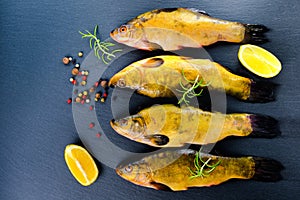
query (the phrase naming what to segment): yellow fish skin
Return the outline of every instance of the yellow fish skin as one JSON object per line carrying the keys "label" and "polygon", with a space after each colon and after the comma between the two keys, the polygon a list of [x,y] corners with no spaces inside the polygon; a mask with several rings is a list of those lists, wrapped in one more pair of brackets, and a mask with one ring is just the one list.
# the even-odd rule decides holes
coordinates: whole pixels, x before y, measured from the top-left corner
{"label": "yellow fish skin", "polygon": [[203,84],[209,84],[208,89],[216,90],[221,92],[225,92],[241,100],[252,102],[267,102],[275,100],[274,93],[272,85],[254,81],[249,78],[236,75],[230,72],[218,63],[205,59],[194,59],[185,57],[177,56],[164,55],[149,58],[138,61],[131,64],[113,76],[110,80],[109,85],[114,86],[134,89],[138,93],[152,98],[161,97],[170,97],[183,95],[176,90],[182,90],[180,83],[182,82],[186,87],[190,87],[193,85],[186,81],[185,78],[190,81],[195,81],[198,77],[198,80],[203,80]]}
{"label": "yellow fish skin", "polygon": [[211,17],[206,13],[193,8],[167,8],[163,9],[157,9],[140,15],[112,31],[110,35],[116,41],[138,49],[149,50],[162,49],[166,51],[177,50],[183,47],[192,47],[197,48],[203,46],[207,46],[215,43],[221,41],[236,43],[263,43],[268,41],[263,34],[264,32],[268,31],[268,28],[262,25],[243,24],[238,22],[233,22]]}
{"label": "yellow fish skin", "polygon": [[[213,113],[192,107],[186,107],[180,108],[170,104],[164,105],[157,105],[144,109],[136,114],[121,119],[113,120],[110,123],[112,128],[119,134],[134,141],[156,147],[180,147],[186,144],[196,144],[201,145],[215,143],[229,136],[236,136],[243,137],[248,136],[255,137],[272,138],[280,134],[280,132],[277,121],[271,117],[267,116],[242,113],[229,114]],[[217,130],[220,132],[209,132],[209,129],[213,130]]]}
{"label": "yellow fish skin", "polygon": [[254,157],[237,157],[239,158],[215,156],[208,154],[200,154],[203,161],[210,159],[210,165],[220,162],[218,166],[210,173],[206,176],[191,178],[191,171],[195,171],[196,169],[194,162],[196,154],[196,151],[188,149],[184,150],[170,150],[147,156],[139,160],[117,166],[116,171],[117,174],[126,180],[134,184],[159,190],[183,191],[193,187],[207,187],[220,184],[231,179],[252,179],[258,181],[263,181],[274,182],[282,179],[280,172],[283,168],[282,164],[275,160],[266,158]]}

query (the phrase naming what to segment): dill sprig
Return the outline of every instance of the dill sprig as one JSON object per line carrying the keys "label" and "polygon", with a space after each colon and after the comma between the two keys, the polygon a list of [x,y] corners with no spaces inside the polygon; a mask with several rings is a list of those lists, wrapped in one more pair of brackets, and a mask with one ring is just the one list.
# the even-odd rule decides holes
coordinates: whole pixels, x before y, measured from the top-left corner
{"label": "dill sprig", "polygon": [[[194,161],[194,165],[196,169],[197,170],[193,171],[188,167],[189,170],[191,174],[190,178],[195,178],[200,177],[202,178],[209,175],[210,173],[214,171],[217,166],[221,163],[221,160],[220,160],[216,163],[212,165],[209,164],[209,162],[213,159],[211,158],[210,158],[205,161],[202,159],[200,151],[201,151],[201,149],[197,152],[196,153]],[[207,169],[208,168],[210,169]]]}
{"label": "dill sprig", "polygon": [[176,89],[178,92],[183,93],[182,96],[182,97],[178,102],[178,104],[181,104],[183,101],[187,106],[190,102],[187,98],[191,99],[195,97],[199,96],[203,93],[203,89],[200,90],[200,92],[196,93],[195,90],[200,87],[207,87],[209,84],[210,83],[206,84],[203,83],[203,79],[199,80],[200,75],[197,75],[196,79],[192,81],[187,79],[187,76],[186,78],[183,68],[182,71],[182,75],[185,81],[186,81],[190,84],[192,84],[191,87],[185,87],[183,83],[181,78],[180,82],[181,83],[179,83],[182,89],[183,90]]}
{"label": "dill sprig", "polygon": [[86,33],[84,33],[80,31],[79,32],[82,36],[82,38],[90,38],[89,40],[90,48],[94,50],[95,56],[99,59],[101,58],[103,62],[103,63],[108,64],[112,59],[116,57],[115,54],[117,52],[123,51],[121,49],[117,49],[112,51],[113,52],[109,52],[110,50],[109,48],[114,46],[116,45],[110,42],[103,42],[97,37],[97,33],[98,25],[96,25],[94,29],[94,30],[93,34],[87,30],[86,31],[85,29]]}

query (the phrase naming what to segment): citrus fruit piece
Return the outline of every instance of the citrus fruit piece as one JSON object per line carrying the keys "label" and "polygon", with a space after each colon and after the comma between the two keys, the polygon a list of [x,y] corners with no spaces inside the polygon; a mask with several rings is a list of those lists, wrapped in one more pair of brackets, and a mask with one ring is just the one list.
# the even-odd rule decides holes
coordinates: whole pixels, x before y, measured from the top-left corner
{"label": "citrus fruit piece", "polygon": [[64,157],[67,165],[70,171],[74,177],[81,185],[86,186],[90,185],[97,179],[98,175],[98,169],[93,159],[89,153],[82,147],[77,145],[71,144],[66,146],[64,153]]}
{"label": "citrus fruit piece", "polygon": [[278,75],[282,68],[281,62],[271,53],[268,51],[262,48],[255,45],[245,44],[247,45],[241,45],[238,53],[238,57],[243,66],[253,73],[259,76],[266,78],[270,78],[275,76]]}

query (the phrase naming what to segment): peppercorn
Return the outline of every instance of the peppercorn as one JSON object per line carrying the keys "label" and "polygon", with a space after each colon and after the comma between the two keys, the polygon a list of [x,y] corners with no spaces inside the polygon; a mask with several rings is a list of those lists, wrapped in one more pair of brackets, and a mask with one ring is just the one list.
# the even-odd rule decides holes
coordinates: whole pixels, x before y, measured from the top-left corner
{"label": "peppercorn", "polygon": [[72,75],[76,76],[79,72],[80,71],[76,68],[73,68],[72,71]]}
{"label": "peppercorn", "polygon": [[83,86],[85,86],[87,82],[86,81],[82,81],[80,84]]}
{"label": "peppercorn", "polygon": [[87,79],[87,76],[83,76],[82,79],[84,81],[88,80]]}
{"label": "peppercorn", "polygon": [[68,58],[71,63],[73,61],[73,57],[71,56],[68,57]]}
{"label": "peppercorn", "polygon": [[90,94],[91,93],[95,92],[95,88],[93,87],[92,86],[89,90]]}
{"label": "peppercorn", "polygon": [[68,65],[70,61],[68,57],[64,57],[62,60],[63,64]]}
{"label": "peppercorn", "polygon": [[107,82],[108,84],[107,80],[102,80],[100,83],[101,87],[106,88],[108,86]]}
{"label": "peppercorn", "polygon": [[99,92],[95,94],[95,98],[100,99],[101,97],[101,93]]}
{"label": "peppercorn", "polygon": [[87,97],[88,96],[84,95],[83,94],[82,99],[86,99]]}
{"label": "peppercorn", "polygon": [[87,96],[88,95],[88,91],[84,90],[86,91],[83,91],[83,95]]}
{"label": "peppercorn", "polygon": [[78,54],[79,57],[82,57],[83,56],[83,52],[81,51],[79,51]]}
{"label": "peppercorn", "polygon": [[89,128],[94,128],[95,127],[95,123],[91,122],[89,125]]}
{"label": "peppercorn", "polygon": [[81,100],[81,104],[84,104],[85,102],[85,100]]}
{"label": "peppercorn", "polygon": [[89,74],[89,71],[86,70],[84,74],[86,76],[90,75]]}
{"label": "peppercorn", "polygon": [[103,103],[105,102],[105,98],[103,96],[100,101]]}
{"label": "peppercorn", "polygon": [[88,104],[90,103],[90,99],[88,98],[84,101]]}
{"label": "peppercorn", "polygon": [[73,66],[76,68],[80,68],[80,64],[78,63],[77,63]]}
{"label": "peppercorn", "polygon": [[78,97],[82,97],[83,95],[84,94],[80,93],[79,92]]}
{"label": "peppercorn", "polygon": [[99,98],[94,98],[94,101],[97,102],[99,101]]}
{"label": "peppercorn", "polygon": [[77,83],[78,82],[74,79],[72,82],[73,85],[76,85]]}
{"label": "peppercorn", "polygon": [[99,86],[99,82],[97,82],[99,81],[95,82],[94,86],[97,88]]}
{"label": "peppercorn", "polygon": [[73,83],[74,79],[74,77],[72,77],[68,80],[72,83]]}
{"label": "peppercorn", "polygon": [[94,108],[95,107],[91,105],[89,108],[90,111],[91,109],[91,112]]}
{"label": "peppercorn", "polygon": [[76,97],[75,101],[76,103],[80,103],[81,102],[81,98],[80,97]]}
{"label": "peppercorn", "polygon": [[71,104],[72,102],[72,98],[69,98],[67,101],[68,104]]}

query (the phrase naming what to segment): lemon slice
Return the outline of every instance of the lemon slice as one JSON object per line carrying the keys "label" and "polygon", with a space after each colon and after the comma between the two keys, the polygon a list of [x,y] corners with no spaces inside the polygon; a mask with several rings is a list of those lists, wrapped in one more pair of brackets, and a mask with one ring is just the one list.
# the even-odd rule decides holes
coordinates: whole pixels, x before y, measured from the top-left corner
{"label": "lemon slice", "polygon": [[238,57],[243,66],[247,68],[248,70],[257,75],[266,78],[271,78],[277,75],[278,75],[282,68],[281,62],[271,53],[264,49],[255,45],[246,44],[246,45],[241,45],[238,53]]}
{"label": "lemon slice", "polygon": [[91,185],[97,179],[98,175],[98,169],[93,159],[89,153],[85,149],[80,146],[72,144],[66,146],[64,153],[64,157],[67,165],[70,171],[74,177],[81,185],[86,186]]}

